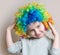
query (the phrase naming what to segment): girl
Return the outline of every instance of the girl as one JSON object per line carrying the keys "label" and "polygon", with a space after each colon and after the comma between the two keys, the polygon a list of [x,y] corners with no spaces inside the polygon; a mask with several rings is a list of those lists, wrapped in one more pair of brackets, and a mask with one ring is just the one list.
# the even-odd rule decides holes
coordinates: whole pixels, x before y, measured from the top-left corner
{"label": "girl", "polygon": [[[46,11],[43,7],[42,5],[39,5],[35,3],[34,4],[30,4],[26,7],[30,8],[28,10],[25,6],[23,10],[24,11],[21,11],[22,9],[18,12],[16,16],[16,18],[19,18],[17,19],[16,20],[16,24],[14,24],[8,27],[7,30],[6,38],[7,48],[10,53],[15,53],[16,54],[20,52],[22,52],[22,55],[60,55],[60,46],[59,45],[60,39],[59,35],[53,26],[52,27],[53,22],[50,15],[48,13],[46,16]],[[14,43],[12,39],[11,30],[14,29],[15,29],[16,33],[17,34],[21,37],[22,37],[20,40]],[[54,37],[54,39],[50,39],[46,36],[45,32],[50,29],[51,29],[51,31]],[[23,12],[21,13],[19,13],[19,12]],[[23,13],[23,15],[21,14]]]}

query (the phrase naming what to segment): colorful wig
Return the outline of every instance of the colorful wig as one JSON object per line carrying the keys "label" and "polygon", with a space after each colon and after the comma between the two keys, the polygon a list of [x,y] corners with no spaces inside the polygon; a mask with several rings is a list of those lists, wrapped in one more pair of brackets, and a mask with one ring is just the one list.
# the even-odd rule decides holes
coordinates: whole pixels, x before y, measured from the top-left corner
{"label": "colorful wig", "polygon": [[33,2],[25,6],[19,8],[15,15],[16,17],[16,21],[15,19],[16,24],[14,28],[17,35],[21,36],[21,37],[25,38],[29,35],[26,34],[27,30],[27,25],[31,24],[30,23],[38,21],[43,23],[45,27],[46,31],[49,30],[48,22],[50,22],[53,26],[54,22],[52,19],[52,17],[45,8],[44,5],[40,4],[35,3],[37,2]]}

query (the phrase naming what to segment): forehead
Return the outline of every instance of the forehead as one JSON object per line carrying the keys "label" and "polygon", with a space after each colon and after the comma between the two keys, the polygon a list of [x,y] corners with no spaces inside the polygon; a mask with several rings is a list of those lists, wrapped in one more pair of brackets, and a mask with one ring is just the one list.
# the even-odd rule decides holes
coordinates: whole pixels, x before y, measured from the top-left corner
{"label": "forehead", "polygon": [[43,23],[41,22],[37,22],[39,21],[31,23],[28,25],[29,30],[30,29],[34,28],[38,25],[41,25]]}

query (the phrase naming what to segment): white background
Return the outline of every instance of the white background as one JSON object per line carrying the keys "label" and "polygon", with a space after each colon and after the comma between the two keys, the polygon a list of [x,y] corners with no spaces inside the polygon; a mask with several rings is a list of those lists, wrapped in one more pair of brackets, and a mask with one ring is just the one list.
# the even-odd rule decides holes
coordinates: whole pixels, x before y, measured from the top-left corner
{"label": "white background", "polygon": [[[14,19],[14,15],[16,11],[17,11],[19,7],[28,3],[28,2],[32,2],[33,0],[0,0],[0,55],[11,55],[13,54],[9,54],[7,51],[6,42],[6,38],[5,40],[6,36],[6,30],[9,25],[13,23]],[[45,4],[45,5],[47,9],[51,14],[55,22],[55,25],[54,26],[58,32],[59,34],[60,32],[60,0],[34,0],[35,1],[39,3],[41,3]],[[12,36],[13,34],[13,40],[15,41],[19,38],[17,37],[16,36],[13,32]]]}

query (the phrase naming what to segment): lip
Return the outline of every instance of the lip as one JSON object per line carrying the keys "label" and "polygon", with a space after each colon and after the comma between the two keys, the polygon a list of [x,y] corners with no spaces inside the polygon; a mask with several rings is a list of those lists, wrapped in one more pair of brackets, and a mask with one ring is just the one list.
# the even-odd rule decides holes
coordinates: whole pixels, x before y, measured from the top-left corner
{"label": "lip", "polygon": [[35,36],[40,36],[42,34],[38,34]]}

